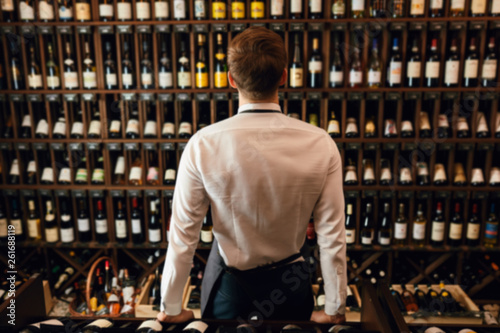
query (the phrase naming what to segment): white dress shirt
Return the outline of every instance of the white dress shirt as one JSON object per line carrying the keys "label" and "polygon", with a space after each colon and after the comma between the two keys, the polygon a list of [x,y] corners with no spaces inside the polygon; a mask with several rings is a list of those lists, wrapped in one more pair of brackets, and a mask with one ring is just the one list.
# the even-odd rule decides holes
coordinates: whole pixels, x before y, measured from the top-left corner
{"label": "white dress shirt", "polygon": [[[344,314],[347,284],[344,203],[341,159],[337,146],[324,130],[301,121],[286,116],[282,113],[278,104],[268,103],[244,104],[235,116],[202,129],[190,138],[181,157],[173,200],[169,245],[164,268],[161,289],[162,296],[161,309],[168,315],[177,315],[181,312],[183,287],[187,279],[198,243],[203,220],[211,203],[214,235],[218,241],[220,253],[227,265],[241,270],[245,270],[281,260],[299,252],[304,242],[309,219],[313,213],[319,247],[326,299],[325,312],[330,315]],[[274,110],[279,112],[262,112],[257,110]]]}

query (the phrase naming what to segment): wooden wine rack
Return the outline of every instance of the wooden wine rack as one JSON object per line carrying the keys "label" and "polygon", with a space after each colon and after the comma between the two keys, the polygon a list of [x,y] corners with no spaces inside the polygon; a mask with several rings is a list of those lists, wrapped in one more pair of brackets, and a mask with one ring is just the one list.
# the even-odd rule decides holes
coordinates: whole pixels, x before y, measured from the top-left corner
{"label": "wooden wine rack", "polygon": [[[61,290],[88,272],[89,264],[80,265],[66,253],[70,250],[91,249],[94,258],[100,255],[110,255],[120,264],[131,259],[144,269],[144,276],[149,275],[164,260],[164,255],[151,267],[138,252],[168,248],[165,236],[169,213],[168,200],[172,197],[174,186],[116,186],[111,183],[116,152],[124,152],[126,159],[126,176],[132,161],[128,150],[138,149],[147,165],[147,149],[158,151],[160,176],[165,169],[165,152],[174,150],[178,161],[187,139],[144,138],[145,104],[151,101],[163,102],[165,106],[156,108],[157,132],[161,132],[166,107],[175,109],[175,128],[180,124],[180,103],[192,103],[193,133],[197,130],[200,111],[209,107],[211,123],[217,120],[217,103],[228,103],[229,117],[237,114],[238,96],[234,89],[216,89],[213,84],[214,53],[217,33],[223,33],[225,46],[239,32],[251,25],[267,27],[282,35],[290,57],[293,50],[293,34],[300,34],[304,65],[311,53],[312,36],[319,36],[324,68],[322,89],[309,88],[293,89],[286,84],[280,91],[280,102],[286,115],[292,102],[301,106],[301,119],[307,121],[308,101],[317,100],[320,106],[320,127],[327,129],[328,113],[334,109],[340,122],[341,137],[335,139],[344,161],[347,155],[356,156],[359,184],[362,180],[362,160],[365,153],[373,156],[377,182],[374,186],[344,186],[346,199],[355,204],[356,225],[360,231],[363,204],[368,200],[374,203],[374,216],[378,216],[381,201],[390,201],[394,219],[398,201],[407,202],[407,216],[411,219],[416,214],[416,199],[423,203],[428,223],[426,241],[430,238],[430,223],[436,200],[443,200],[445,220],[449,221],[453,199],[463,201],[462,209],[465,222],[469,214],[469,198],[480,202],[481,221],[487,218],[487,203],[500,200],[499,188],[466,186],[381,186],[379,180],[382,151],[389,152],[395,185],[398,179],[397,167],[400,156],[420,148],[433,151],[428,160],[430,175],[434,173],[437,153],[447,152],[447,176],[452,179],[454,158],[457,151],[465,151],[468,157],[464,164],[469,181],[475,154],[484,150],[485,161],[484,174],[488,179],[494,158],[500,150],[500,141],[494,134],[500,87],[464,87],[461,82],[458,87],[351,88],[347,84],[350,49],[353,38],[358,38],[362,64],[365,68],[370,56],[371,36],[379,38],[379,54],[382,68],[382,83],[386,80],[385,67],[389,58],[392,37],[399,35],[403,64],[407,61],[407,47],[410,36],[419,36],[422,63],[426,58],[430,36],[438,37],[442,71],[449,41],[453,35],[459,40],[460,69],[459,78],[463,77],[465,57],[468,39],[471,35],[479,36],[477,51],[481,69],[489,35],[496,38],[498,50],[500,38],[500,21],[496,16],[468,17],[471,0],[465,0],[465,17],[448,17],[449,1],[445,2],[444,17],[432,18],[428,14],[429,0],[423,17],[342,19],[331,19],[332,0],[325,0],[323,19],[308,19],[308,3],[303,3],[304,19],[290,19],[289,2],[285,1],[285,19],[269,19],[270,1],[266,1],[266,19],[211,20],[211,0],[207,1],[209,20],[195,20],[192,0],[187,3],[187,20],[137,21],[135,11],[132,21],[99,21],[98,0],[91,0],[92,22],[59,22],[57,3],[54,4],[56,18],[55,22],[0,22],[0,48],[5,51],[0,57],[0,63],[5,67],[7,89],[0,92],[0,121],[5,121],[9,112],[13,113],[14,139],[0,139],[0,162],[4,171],[1,188],[5,196],[38,197],[37,207],[43,207],[43,197],[54,196],[57,212],[60,208],[60,197],[72,196],[74,208],[79,197],[89,197],[89,214],[93,222],[95,198],[105,198],[110,243],[104,244],[95,243],[95,224],[91,223],[92,239],[90,243],[55,244],[27,241],[17,245],[24,248],[29,256],[44,254],[46,265],[53,253],[75,267],[77,272]],[[101,151],[104,157],[105,185],[41,185],[39,174],[36,185],[27,185],[21,176],[21,185],[8,185],[9,151],[13,150],[23,169],[21,151],[32,149],[49,150],[53,169],[57,170],[55,151],[75,149],[79,144],[85,150],[89,175],[94,161],[93,151]],[[49,39],[55,44],[57,64],[63,69],[64,40],[72,39],[73,53],[79,75],[79,90],[50,90],[45,83],[41,90],[12,90],[9,66],[9,40],[19,39],[21,65],[26,85],[28,69],[27,42],[36,41],[42,76],[46,75],[46,46]],[[116,244],[113,218],[115,197],[126,197],[128,217],[130,215],[130,197],[140,197],[141,205],[146,208],[151,197],[161,197],[162,241],[159,245],[133,244],[129,231],[129,243]],[[413,282],[431,280],[430,273],[452,256],[457,258],[457,282],[460,283],[463,259],[469,255],[500,252],[500,248],[470,247],[464,246],[435,248],[428,246],[419,249],[410,243],[405,247],[381,247],[363,248],[358,242],[347,251],[370,254],[357,269],[350,268],[350,278],[361,277],[361,273],[375,261],[387,256],[388,281],[392,279],[394,256],[413,253],[438,254],[437,258],[419,271]],[[167,40],[174,76],[174,88],[160,90],[156,76],[154,89],[123,89],[121,74],[122,47],[125,34],[131,39],[136,83],[140,82],[141,41],[147,37],[151,42],[154,73],[159,72],[160,38]],[[31,103],[40,100],[48,109],[53,100],[62,104],[67,124],[72,124],[75,115],[69,112],[68,103],[77,102],[83,109],[84,139],[56,139],[51,135],[56,115],[48,111],[49,139],[34,139],[37,115]],[[208,89],[178,89],[176,79],[177,63],[180,35],[189,40],[190,67],[194,69],[197,52],[196,38],[197,33],[206,34],[210,85]],[[114,139],[109,136],[110,107],[107,99],[137,101],[141,126],[139,139],[125,139],[124,132],[129,115],[120,110],[123,139]],[[433,105],[428,111],[433,129],[437,128],[438,114],[446,100],[452,99],[457,105],[451,114],[451,137],[446,139],[419,139],[420,111],[423,105]],[[339,36],[343,51],[345,85],[339,88],[330,88],[328,80],[334,34]],[[415,129],[415,138],[387,138],[383,136],[384,119],[389,110],[395,114],[396,128],[400,131],[403,118],[408,112]],[[92,57],[97,67],[97,90],[82,89],[83,40],[90,40]],[[119,89],[107,90],[104,83],[104,41],[112,41],[117,69]],[[90,139],[87,135],[91,114],[90,103],[96,101],[101,112],[102,138]],[[20,139],[21,116],[16,114],[18,103],[25,103],[33,125],[30,139]],[[469,105],[473,106],[466,110],[472,138],[458,139],[456,124],[460,106]],[[476,138],[477,119],[479,103],[483,106],[491,134],[486,138]],[[364,138],[364,123],[375,107],[377,135],[373,138]],[[359,138],[345,137],[346,120],[350,115],[358,120]],[[500,284],[500,273],[492,271],[477,289],[485,287],[493,281]],[[205,262],[210,247],[199,245],[196,257]],[[415,181],[417,156],[413,155],[410,160]],[[6,266],[7,258],[0,254],[0,262]],[[148,210],[144,208],[144,221],[148,219]],[[405,107],[413,102],[413,112]],[[401,76],[406,78],[406,65]],[[251,3],[247,2],[247,18]],[[196,82],[193,70],[190,77]],[[5,206],[10,217],[10,206]],[[500,78],[500,65],[496,76]],[[68,125],[66,137],[70,138]],[[60,84],[64,88],[64,76]]]}

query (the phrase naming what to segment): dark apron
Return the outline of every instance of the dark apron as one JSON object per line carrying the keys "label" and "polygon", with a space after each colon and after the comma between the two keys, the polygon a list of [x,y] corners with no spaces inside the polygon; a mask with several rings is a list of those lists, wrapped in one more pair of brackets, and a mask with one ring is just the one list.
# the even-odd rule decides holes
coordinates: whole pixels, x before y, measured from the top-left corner
{"label": "dark apron", "polygon": [[208,315],[212,315],[205,313],[208,303],[211,298],[212,292],[217,281],[221,275],[224,270],[225,264],[219,252],[217,240],[214,238],[210,254],[209,255],[205,269],[204,274],[202,281],[201,292],[201,315],[203,319]]}

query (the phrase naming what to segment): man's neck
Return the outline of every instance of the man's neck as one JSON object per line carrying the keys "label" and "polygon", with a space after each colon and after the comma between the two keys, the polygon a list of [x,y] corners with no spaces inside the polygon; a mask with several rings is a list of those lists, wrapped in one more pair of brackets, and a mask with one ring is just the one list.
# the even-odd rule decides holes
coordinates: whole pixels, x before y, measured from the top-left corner
{"label": "man's neck", "polygon": [[246,104],[263,103],[272,103],[279,104],[278,92],[277,94],[277,92],[271,97],[266,99],[258,100],[253,100],[242,95],[244,94],[239,93],[239,107],[241,107]]}

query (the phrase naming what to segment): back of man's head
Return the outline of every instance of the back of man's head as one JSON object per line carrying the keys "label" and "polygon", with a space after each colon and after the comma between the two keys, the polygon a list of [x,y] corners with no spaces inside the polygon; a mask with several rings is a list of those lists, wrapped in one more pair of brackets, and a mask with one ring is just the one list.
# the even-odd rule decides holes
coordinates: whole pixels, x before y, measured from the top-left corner
{"label": "back of man's head", "polygon": [[280,81],[287,64],[287,58],[285,46],[281,37],[274,32],[262,27],[250,27],[239,34],[230,42],[228,49],[228,66],[232,76],[241,93],[252,100],[262,100],[270,97],[275,93],[279,86]]}

